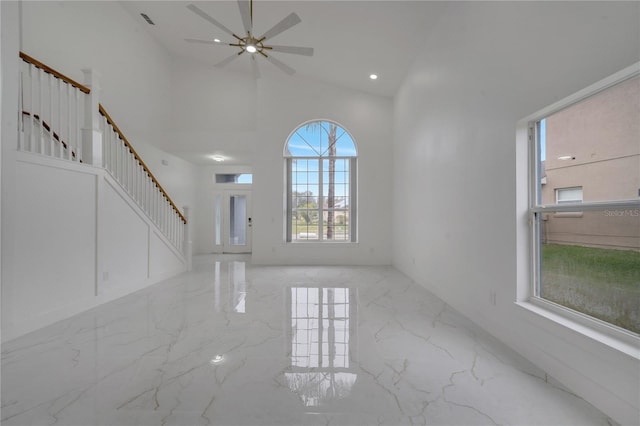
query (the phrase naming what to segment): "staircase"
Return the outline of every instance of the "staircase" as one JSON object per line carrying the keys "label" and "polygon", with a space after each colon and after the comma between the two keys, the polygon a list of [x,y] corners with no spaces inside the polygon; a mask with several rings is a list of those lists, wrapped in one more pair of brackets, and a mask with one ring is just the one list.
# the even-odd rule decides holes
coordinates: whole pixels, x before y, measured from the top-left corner
{"label": "staircase", "polygon": [[5,191],[3,219],[11,223],[10,232],[3,232],[3,254],[7,260],[2,269],[2,342],[6,341],[88,310],[189,270],[191,262],[191,249],[187,224],[188,208],[179,209],[99,100],[99,83],[92,72],[85,72],[85,85],[78,83],[27,55],[20,52],[20,75],[16,82],[19,87],[17,147],[3,155],[3,176],[11,176],[2,182]]}
{"label": "staircase", "polygon": [[163,188],[103,106],[96,102],[96,95],[91,93],[91,89],[69,78],[26,54],[21,52],[19,56],[22,60],[20,110],[22,118],[18,150],[72,162],[85,164],[104,168],[157,227],[183,257],[187,248],[185,242],[187,220]]}

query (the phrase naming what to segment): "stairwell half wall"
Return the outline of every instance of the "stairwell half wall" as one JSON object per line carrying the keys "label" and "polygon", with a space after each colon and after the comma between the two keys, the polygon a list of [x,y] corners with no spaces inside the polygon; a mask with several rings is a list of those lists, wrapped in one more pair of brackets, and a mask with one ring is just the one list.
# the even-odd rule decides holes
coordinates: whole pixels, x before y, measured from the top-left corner
{"label": "stairwell half wall", "polygon": [[13,262],[4,267],[2,309],[2,339],[5,341],[136,291],[186,270],[186,261],[116,181],[103,169],[74,164],[29,153],[17,152],[15,162],[15,190],[13,227],[16,237],[11,245],[2,248],[11,251]]}

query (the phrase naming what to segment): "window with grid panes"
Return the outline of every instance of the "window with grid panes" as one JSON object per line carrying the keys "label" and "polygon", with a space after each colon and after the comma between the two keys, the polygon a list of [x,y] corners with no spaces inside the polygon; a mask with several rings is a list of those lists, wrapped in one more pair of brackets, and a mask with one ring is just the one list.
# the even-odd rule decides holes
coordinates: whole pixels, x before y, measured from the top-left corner
{"label": "window with grid panes", "polygon": [[634,71],[630,74],[624,73],[611,82],[589,89],[577,100],[564,101],[529,122],[530,158],[530,204],[532,252],[532,301],[563,316],[569,316],[608,333],[616,326],[625,334],[640,335],[640,147],[638,140],[640,128],[640,72]]}
{"label": "window with grid panes", "polygon": [[286,215],[286,242],[356,242],[356,186],[357,152],[355,143],[349,132],[335,122],[324,120],[317,120],[305,123],[297,128],[288,138],[285,148],[287,204]]}

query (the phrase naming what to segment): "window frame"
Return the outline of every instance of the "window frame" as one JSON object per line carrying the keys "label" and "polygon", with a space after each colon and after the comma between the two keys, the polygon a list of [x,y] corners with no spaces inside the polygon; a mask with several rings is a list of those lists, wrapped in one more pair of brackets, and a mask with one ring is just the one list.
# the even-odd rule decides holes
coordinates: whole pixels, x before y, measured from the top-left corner
{"label": "window frame", "polygon": [[[253,173],[214,173],[214,184],[219,185],[249,185],[249,186],[253,184]],[[249,182],[241,182],[242,176],[248,176]],[[225,178],[229,179],[230,178],[234,178],[234,180],[224,180]]]}
{"label": "window frame", "polygon": [[[555,205],[561,205],[574,203],[582,203],[584,199],[582,186],[575,186],[571,187],[555,188],[554,192],[556,201]],[[580,199],[572,199],[564,201],[559,199],[560,191],[565,190],[571,190],[574,189],[580,189]],[[573,218],[583,217],[583,211],[573,211],[571,212],[556,212],[553,217],[575,217]]]}
{"label": "window frame", "polygon": [[[572,186],[574,187],[569,187],[555,188],[555,193],[556,205],[562,204],[566,204],[571,202],[576,203],[582,203],[584,198],[583,193],[583,187],[581,186]],[[560,200],[560,195],[561,191],[573,190],[577,190],[579,189],[580,191],[580,198],[578,199]]]}
{"label": "window frame", "polygon": [[517,219],[517,279],[516,304],[530,312],[559,324],[639,359],[637,348],[640,343],[640,335],[609,323],[539,297],[541,246],[541,225],[544,214],[571,214],[577,211],[591,211],[609,209],[633,209],[640,208],[640,198],[614,201],[580,202],[571,202],[551,204],[541,204],[542,175],[540,165],[541,154],[538,139],[540,129],[539,122],[550,115],[567,108],[629,79],[640,76],[640,61],[590,86],[523,119],[518,122],[516,135],[517,187],[526,191],[517,195],[517,215],[523,219]]}
{"label": "window frame", "polygon": [[[284,211],[284,240],[286,244],[356,244],[358,236],[357,227],[358,222],[357,213],[357,175],[358,151],[356,142],[349,130],[336,121],[327,119],[313,119],[300,124],[290,133],[285,142],[283,153],[285,162],[284,175],[285,190]],[[330,240],[324,239],[324,232],[319,232],[318,239],[293,239],[292,230],[292,209],[293,195],[292,186],[293,160],[318,160],[318,184],[319,192],[317,196],[319,201],[317,210],[319,217],[319,229],[324,229],[324,212],[330,209],[324,209],[324,200],[327,196],[323,194],[324,186],[323,178],[324,172],[324,161],[331,158],[337,160],[348,160],[349,168],[348,174],[349,178],[348,188],[349,196],[349,206],[347,210],[349,219],[349,228],[348,237],[344,240]],[[348,134],[353,144],[355,155],[351,156],[338,155],[331,157],[324,155],[308,156],[296,156],[288,154],[288,145],[292,136],[302,128],[311,123],[325,123],[333,123]]]}

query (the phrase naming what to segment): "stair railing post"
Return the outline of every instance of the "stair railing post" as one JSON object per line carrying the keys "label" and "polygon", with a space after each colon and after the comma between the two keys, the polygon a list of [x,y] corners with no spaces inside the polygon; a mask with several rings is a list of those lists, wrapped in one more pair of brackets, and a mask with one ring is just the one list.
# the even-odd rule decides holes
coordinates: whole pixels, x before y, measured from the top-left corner
{"label": "stair railing post", "polygon": [[82,162],[100,167],[104,167],[103,160],[102,133],[100,123],[99,105],[101,88],[98,73],[91,69],[83,69],[84,77],[84,84],[91,89],[90,93],[85,97],[84,116],[84,124],[82,130],[82,149],[83,155]]}
{"label": "stair railing post", "polygon": [[183,248],[184,254],[186,261],[186,267],[187,271],[192,271],[192,242],[190,238],[189,225],[191,220],[190,215],[190,208],[187,206],[183,206],[183,215],[186,219],[186,223],[183,223],[184,231],[183,236],[184,234]]}

